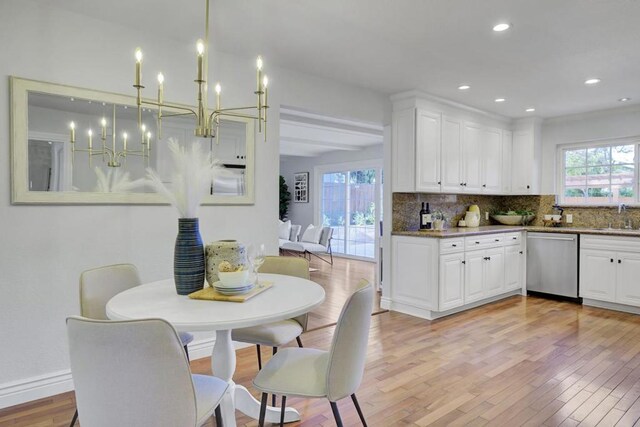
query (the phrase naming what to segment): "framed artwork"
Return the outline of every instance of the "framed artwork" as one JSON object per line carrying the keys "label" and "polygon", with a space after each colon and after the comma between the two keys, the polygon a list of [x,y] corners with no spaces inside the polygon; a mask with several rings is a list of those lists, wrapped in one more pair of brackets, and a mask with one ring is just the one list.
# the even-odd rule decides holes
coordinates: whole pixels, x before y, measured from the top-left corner
{"label": "framed artwork", "polygon": [[308,186],[309,176],[309,172],[300,172],[294,174],[294,184],[293,201],[297,203],[308,203],[309,199],[309,191]]}

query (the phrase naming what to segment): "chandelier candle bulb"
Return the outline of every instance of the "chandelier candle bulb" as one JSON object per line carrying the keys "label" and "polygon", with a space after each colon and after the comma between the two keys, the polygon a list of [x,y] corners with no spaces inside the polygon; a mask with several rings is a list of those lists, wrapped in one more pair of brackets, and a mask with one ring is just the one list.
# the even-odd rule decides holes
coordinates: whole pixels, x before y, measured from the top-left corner
{"label": "chandelier candle bulb", "polygon": [[142,52],[140,48],[138,48],[135,53],[136,63],[136,68],[135,85],[139,87],[140,85],[141,87],[141,68],[142,56]]}
{"label": "chandelier candle bulb", "polygon": [[123,146],[125,152],[127,149],[127,143],[128,135],[125,131],[123,134]]}
{"label": "chandelier candle bulb", "polygon": [[202,84],[203,80],[203,62],[204,44],[202,40],[198,40],[197,45],[197,50],[198,54],[197,61],[198,66],[197,73],[197,82]]}
{"label": "chandelier candle bulb", "polygon": [[70,126],[70,141],[71,143],[75,143],[75,123],[72,121],[69,126]]}
{"label": "chandelier candle bulb", "polygon": [[147,125],[143,124],[141,126],[141,144],[144,145],[145,145],[145,138],[146,130],[146,126]]}

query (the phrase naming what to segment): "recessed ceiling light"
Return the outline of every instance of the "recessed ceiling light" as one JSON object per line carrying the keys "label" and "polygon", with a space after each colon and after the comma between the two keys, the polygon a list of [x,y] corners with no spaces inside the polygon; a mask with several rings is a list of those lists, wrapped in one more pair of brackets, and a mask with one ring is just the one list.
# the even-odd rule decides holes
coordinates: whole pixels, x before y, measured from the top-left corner
{"label": "recessed ceiling light", "polygon": [[587,85],[594,85],[599,83],[602,81],[598,78],[590,78],[592,79],[587,79],[584,83]]}
{"label": "recessed ceiling light", "polygon": [[460,90],[466,90],[470,89],[470,86],[468,85],[462,85],[457,88]]}
{"label": "recessed ceiling light", "polygon": [[535,108],[531,107],[532,108],[528,108],[524,111],[529,112],[535,112]]}
{"label": "recessed ceiling light", "polygon": [[70,100],[71,102],[75,101],[75,98],[71,97]]}
{"label": "recessed ceiling light", "polygon": [[497,103],[505,102],[507,100],[504,98],[496,98],[495,101]]}
{"label": "recessed ceiling light", "polygon": [[510,24],[506,23],[499,23],[493,27],[493,31],[498,32],[502,32],[509,29],[511,26]]}
{"label": "recessed ceiling light", "polygon": [[631,100],[631,98],[625,97],[621,98],[617,101],[623,102],[626,102]]}

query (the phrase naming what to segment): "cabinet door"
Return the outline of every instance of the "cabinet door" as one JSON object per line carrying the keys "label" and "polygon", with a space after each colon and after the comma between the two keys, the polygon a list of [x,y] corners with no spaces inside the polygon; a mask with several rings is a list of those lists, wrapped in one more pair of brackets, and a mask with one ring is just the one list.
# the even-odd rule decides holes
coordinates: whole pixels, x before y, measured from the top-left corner
{"label": "cabinet door", "polygon": [[441,181],[440,174],[441,119],[440,114],[432,113],[425,110],[418,109],[416,113],[416,164],[415,169],[416,181],[415,185],[416,191],[440,191],[440,185]]}
{"label": "cabinet door", "polygon": [[482,177],[483,175],[482,191],[487,193],[494,194],[502,193],[503,154],[502,133],[501,129],[489,128],[482,131],[483,139],[481,148],[482,150]]}
{"label": "cabinet door", "polygon": [[394,192],[415,192],[415,109],[406,109],[408,110],[394,111],[392,121],[392,188]]}
{"label": "cabinet door", "polygon": [[481,143],[483,130],[480,125],[472,123],[465,122],[463,128],[462,148],[463,162],[463,184],[464,191],[477,193],[481,191],[482,187],[482,150]]}
{"label": "cabinet door", "polygon": [[440,256],[439,276],[439,311],[443,311],[464,305],[464,253],[454,253]]}
{"label": "cabinet door", "polygon": [[490,297],[504,292],[505,284],[505,274],[504,251],[503,247],[488,249],[485,252],[486,255],[484,275],[484,281],[485,297]]}
{"label": "cabinet door", "polygon": [[580,297],[604,301],[615,302],[616,272],[617,262],[615,258],[616,254],[613,251],[589,249],[580,249]]}
{"label": "cabinet door", "polygon": [[534,180],[533,173],[534,152],[533,148],[534,138],[532,131],[519,131],[514,133],[513,132],[512,153],[512,193],[517,194],[528,194],[532,193]]}
{"label": "cabinet door", "polygon": [[484,298],[483,275],[485,259],[484,261],[485,251],[472,251],[465,253],[465,262],[464,279],[465,287],[464,303],[467,304]]}
{"label": "cabinet door", "polygon": [[504,260],[505,266],[505,291],[509,291],[523,288],[521,280],[522,276],[522,268],[524,256],[519,245],[505,247],[505,256]]}
{"label": "cabinet door", "polygon": [[640,306],[640,287],[638,283],[638,278],[640,278],[640,254],[636,253],[618,252],[615,258],[615,262],[617,266],[616,295],[616,302],[623,304],[635,306]]}
{"label": "cabinet door", "polygon": [[461,121],[452,117],[442,116],[442,123],[441,163],[442,192],[459,192],[463,190],[462,163],[461,131],[462,127]]}
{"label": "cabinet door", "polygon": [[502,194],[510,194],[511,192],[512,159],[512,143],[513,135],[511,131],[506,130],[502,130]]}
{"label": "cabinet door", "polygon": [[420,308],[432,310],[437,308],[436,294],[438,285],[437,267],[438,263],[438,243],[436,239],[427,239],[419,237],[413,237],[393,236],[392,241],[393,249],[391,295],[393,300]]}

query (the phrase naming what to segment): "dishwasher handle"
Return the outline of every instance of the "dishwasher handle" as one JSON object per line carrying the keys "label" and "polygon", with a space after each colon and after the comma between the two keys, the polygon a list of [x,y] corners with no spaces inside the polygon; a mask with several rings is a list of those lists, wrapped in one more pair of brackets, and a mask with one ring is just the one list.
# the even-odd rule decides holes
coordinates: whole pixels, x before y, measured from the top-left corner
{"label": "dishwasher handle", "polygon": [[527,239],[549,240],[571,241],[575,241],[575,237],[560,237],[540,236],[533,236],[529,235],[528,237],[527,235]]}

